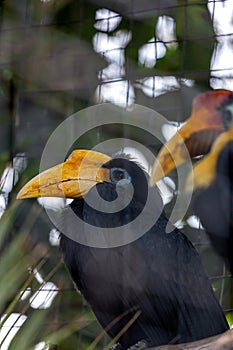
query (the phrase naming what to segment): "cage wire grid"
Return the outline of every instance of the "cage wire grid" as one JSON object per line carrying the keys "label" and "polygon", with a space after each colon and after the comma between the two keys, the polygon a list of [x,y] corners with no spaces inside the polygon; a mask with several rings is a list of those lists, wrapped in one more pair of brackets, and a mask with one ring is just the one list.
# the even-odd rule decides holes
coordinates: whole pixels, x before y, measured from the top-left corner
{"label": "cage wire grid", "polygon": [[[142,104],[165,114],[171,123],[167,129],[168,136],[176,130],[188,115],[184,102],[190,103],[195,94],[208,88],[227,88],[233,90],[233,78],[232,51],[233,28],[231,16],[233,9],[230,0],[196,1],[159,1],[155,4],[148,0],[141,6],[138,1],[131,0],[126,7],[111,2],[106,9],[103,1],[78,1],[76,6],[70,1],[63,1],[60,6],[56,0],[33,1],[28,0],[20,3],[11,0],[8,5],[3,1],[0,6],[1,27],[0,31],[1,69],[1,91],[0,101],[2,109],[1,156],[1,191],[0,200],[1,216],[13,204],[16,192],[37,168],[43,146],[53,129],[64,119],[78,110],[98,103],[109,102],[127,109],[134,103]],[[25,228],[29,235],[25,242],[28,247],[20,246],[23,255],[27,256],[27,263],[21,265],[29,272],[21,277],[28,281],[23,294],[18,297],[18,293],[22,293],[22,284],[18,283],[15,293],[1,305],[1,321],[6,317],[5,309],[9,311],[7,324],[3,322],[0,337],[1,349],[8,349],[11,340],[34,310],[49,310],[48,319],[41,322],[50,330],[56,331],[62,326],[72,325],[72,333],[65,336],[70,336],[70,349],[82,349],[90,345],[102,330],[98,327],[87,304],[76,291],[60,261],[59,245],[59,234],[51,224],[38,203],[34,204],[31,210],[31,202],[23,206],[22,213],[14,213],[11,228],[2,242],[1,255],[5,254],[17,232]],[[215,255],[212,262],[218,262],[218,267],[209,276],[221,304],[226,312],[233,311],[233,306],[229,296],[232,291],[231,277],[221,261]],[[203,263],[209,269],[205,251],[211,247],[198,220],[191,215],[177,224],[187,236],[192,231],[189,237],[204,258]],[[189,42],[195,43],[212,42],[207,53],[210,57],[210,68],[204,64],[199,70],[198,63],[188,66],[186,56],[190,51]],[[205,16],[209,14],[209,26],[204,27],[206,32],[197,30],[196,36],[189,37],[189,22],[196,10],[203,11]],[[174,68],[170,62],[164,75],[159,65],[168,53],[172,56],[178,50],[179,66]],[[149,35],[145,30],[145,38],[134,39],[141,33],[137,27],[142,21],[144,29],[151,25],[152,20],[154,24],[154,32]],[[175,105],[164,104],[160,97],[167,93],[183,91],[175,95]],[[34,210],[34,222],[25,222],[21,217]],[[51,349],[51,345],[39,340],[34,349]],[[96,349],[104,348],[110,339],[103,335]],[[65,205],[65,200],[51,201],[42,205],[59,206]],[[96,133],[96,142],[101,142],[103,129],[99,128]],[[181,32],[176,28],[181,21],[183,28]],[[84,328],[85,321],[89,326],[88,316],[90,321],[90,328]],[[173,15],[180,11],[181,18]],[[70,313],[63,312],[68,308],[72,309]],[[170,187],[170,194],[177,192]],[[18,303],[11,303],[16,296]],[[32,163],[35,168],[30,169]],[[76,324],[78,329],[74,331]]]}

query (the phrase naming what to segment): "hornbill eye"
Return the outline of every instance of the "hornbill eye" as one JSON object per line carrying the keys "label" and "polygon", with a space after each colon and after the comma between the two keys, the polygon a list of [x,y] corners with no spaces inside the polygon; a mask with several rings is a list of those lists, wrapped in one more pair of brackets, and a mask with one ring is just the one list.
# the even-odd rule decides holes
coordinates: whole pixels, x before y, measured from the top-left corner
{"label": "hornbill eye", "polygon": [[117,183],[122,185],[130,183],[132,179],[131,178],[131,177],[127,171],[128,170],[126,170],[122,168],[115,167],[110,169],[110,178],[113,184],[117,184]]}

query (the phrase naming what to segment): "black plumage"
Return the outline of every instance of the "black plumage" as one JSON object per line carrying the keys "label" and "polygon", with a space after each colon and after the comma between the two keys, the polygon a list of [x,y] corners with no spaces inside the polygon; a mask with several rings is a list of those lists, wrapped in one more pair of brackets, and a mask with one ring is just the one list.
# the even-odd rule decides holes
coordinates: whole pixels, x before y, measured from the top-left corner
{"label": "black plumage", "polygon": [[[83,235],[88,228],[85,223],[91,224],[96,227],[96,233],[103,228],[122,227],[141,214],[146,202],[148,191],[153,191],[157,200],[153,207],[154,213],[150,210],[146,215],[156,217],[156,211],[161,210],[162,202],[157,187],[149,188],[147,175],[132,161],[125,159],[113,159],[103,165],[107,169],[116,171],[116,179],[111,178],[111,182],[98,183],[95,187],[91,189],[85,198],[74,199],[70,206],[73,212],[83,220],[83,225],[72,224],[70,210],[65,209],[62,216],[62,224],[66,233],[68,227],[72,234],[73,240],[62,234],[60,246],[64,261],[77,287],[89,303],[102,327],[106,328],[113,321],[118,318],[118,322],[109,329],[108,334],[114,338],[132,318],[138,310],[138,316],[126,332],[118,340],[125,349],[141,340],[145,340],[148,346],[172,343],[179,343],[192,341],[218,334],[227,330],[228,326],[221,308],[216,299],[197,252],[190,242],[176,227],[169,233],[165,233],[168,221],[163,210],[151,229],[139,238],[132,242],[115,248],[98,248],[82,245],[76,241],[76,236]],[[85,200],[95,201],[96,189],[99,195],[111,204],[115,198],[122,198],[123,202],[128,199],[128,191],[132,185],[134,189],[133,197],[127,207],[115,213],[106,213],[101,211],[101,206],[96,210],[89,205]]]}
{"label": "black plumage", "polygon": [[[199,216],[200,220],[212,242],[214,248],[224,259],[232,274],[233,274],[233,139],[224,146],[217,157],[215,174],[212,182],[207,187],[197,186],[193,194],[192,205],[195,213]],[[201,165],[204,172],[205,170],[205,163],[207,159],[204,158]]]}

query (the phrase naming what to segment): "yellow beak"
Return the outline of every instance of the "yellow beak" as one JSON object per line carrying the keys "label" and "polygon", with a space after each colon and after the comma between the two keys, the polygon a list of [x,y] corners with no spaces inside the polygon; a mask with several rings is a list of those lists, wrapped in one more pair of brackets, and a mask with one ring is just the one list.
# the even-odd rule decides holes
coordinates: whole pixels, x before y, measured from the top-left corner
{"label": "yellow beak", "polygon": [[85,196],[92,187],[98,183],[103,182],[110,182],[110,174],[109,169],[101,167],[103,164],[112,159],[108,156],[98,152],[86,150],[75,150],[64,163],[55,166],[41,173],[28,182],[20,191],[17,196],[17,199],[31,198],[36,197],[55,197],[78,198]]}

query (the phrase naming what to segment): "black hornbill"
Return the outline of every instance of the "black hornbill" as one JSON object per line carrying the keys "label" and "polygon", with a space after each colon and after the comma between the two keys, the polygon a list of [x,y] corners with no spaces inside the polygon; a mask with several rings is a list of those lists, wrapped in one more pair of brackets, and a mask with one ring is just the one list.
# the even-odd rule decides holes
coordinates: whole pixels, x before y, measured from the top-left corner
{"label": "black hornbill", "polygon": [[194,166],[193,174],[189,174],[186,191],[193,191],[192,206],[196,215],[198,215],[215,249],[224,259],[233,275],[233,126],[233,92],[231,91],[220,89],[201,94],[194,99],[192,115],[178,132],[161,150],[156,161],[153,171],[151,182],[153,184],[175,167],[187,161],[187,153],[184,151],[186,147],[191,157],[211,152]]}
{"label": "black hornbill", "polygon": [[[179,343],[192,341],[221,333],[229,328],[219,303],[216,299],[197,252],[191,243],[178,229],[174,228],[171,233],[166,233],[167,219],[163,210],[161,197],[157,188],[148,186],[148,176],[139,165],[123,155],[112,158],[95,151],[75,150],[65,162],[41,173],[24,186],[18,194],[18,198],[53,196],[74,198],[73,202],[63,211],[62,218],[64,224],[72,227],[72,239],[62,232],[60,245],[65,263],[76,285],[91,306],[99,322],[112,338],[120,334],[119,342],[124,350],[143,339],[148,346],[172,343]],[[156,211],[159,211],[159,217],[145,234],[129,243],[110,248],[93,247],[78,243],[78,236],[88,234],[88,224],[96,227],[96,236],[99,229],[108,229],[110,234],[112,228],[121,227],[127,236],[126,224],[141,216],[142,210],[146,211],[146,217],[156,216]],[[128,205],[116,212],[103,212],[101,205],[97,209],[89,204],[97,200],[98,195],[110,204],[117,198]],[[151,208],[147,211],[146,201],[151,190],[156,198],[151,214]],[[73,224],[71,217],[73,213],[83,220],[81,225]]]}

